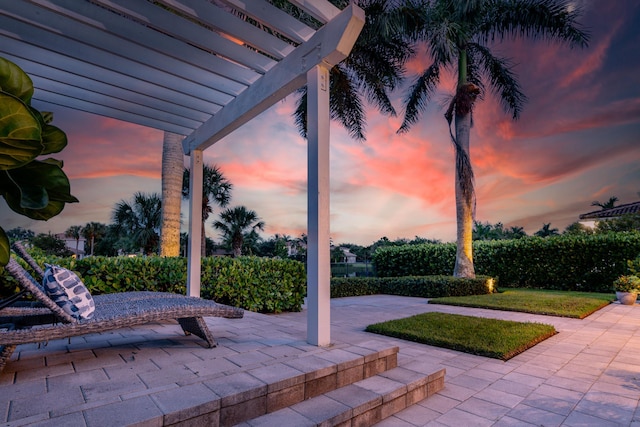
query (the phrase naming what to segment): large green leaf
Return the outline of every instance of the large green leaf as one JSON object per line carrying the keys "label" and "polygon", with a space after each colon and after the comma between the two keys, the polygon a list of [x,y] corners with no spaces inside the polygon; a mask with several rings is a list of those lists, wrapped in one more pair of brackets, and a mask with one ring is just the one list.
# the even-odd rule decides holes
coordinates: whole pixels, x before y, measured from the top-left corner
{"label": "large green leaf", "polygon": [[34,91],[34,90],[32,81],[27,74],[14,63],[4,58],[0,58],[0,90],[13,95],[29,105]]}
{"label": "large green leaf", "polygon": [[41,126],[39,120],[31,111],[29,107],[17,98],[11,95],[4,93],[0,93],[0,170],[6,170],[16,168],[26,164],[35,159],[42,151],[44,147],[41,141]]}
{"label": "large green leaf", "polygon": [[66,134],[62,130],[55,126],[51,125],[44,125],[42,133],[42,144],[45,146],[41,154],[42,155],[60,152],[67,144],[67,138]]}
{"label": "large green leaf", "polygon": [[9,262],[10,252],[10,243],[8,237],[1,226],[0,228],[0,266],[4,266]]}
{"label": "large green leaf", "polygon": [[70,194],[70,185],[67,177],[60,167],[60,162],[54,159],[48,159],[44,161],[34,161],[20,168],[6,171],[13,185],[7,186],[4,193],[5,198],[10,208],[16,212],[34,219],[47,220],[61,212],[65,203],[79,202],[76,198]]}
{"label": "large green leaf", "polygon": [[40,112],[33,107],[29,107],[33,115],[39,120],[42,131],[41,136],[41,141],[44,148],[40,154],[42,155],[60,152],[67,144],[67,137],[65,133],[57,127],[49,124],[53,119],[53,113],[49,112]]}

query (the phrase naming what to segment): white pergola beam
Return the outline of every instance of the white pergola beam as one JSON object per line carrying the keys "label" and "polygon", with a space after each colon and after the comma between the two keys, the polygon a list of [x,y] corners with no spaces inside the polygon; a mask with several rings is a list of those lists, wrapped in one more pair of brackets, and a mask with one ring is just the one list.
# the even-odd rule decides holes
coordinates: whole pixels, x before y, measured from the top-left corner
{"label": "white pergola beam", "polygon": [[217,114],[183,140],[183,145],[186,155],[195,149],[204,150],[256,116],[292,92],[305,84],[307,72],[320,63],[324,63],[331,67],[344,59],[350,52],[365,22],[364,11],[352,3],[330,22],[318,30],[311,39],[298,47],[289,55],[259,80],[228,104]]}
{"label": "white pergola beam", "polygon": [[200,297],[201,280],[200,273],[201,273],[202,211],[203,181],[203,154],[201,150],[195,150],[191,153],[190,160],[189,202],[188,249],[187,284],[187,296]]}
{"label": "white pergola beam", "polygon": [[307,134],[308,160],[308,191],[307,264],[307,341],[311,344],[319,346],[327,346],[331,343],[330,332],[330,207],[329,150],[330,142],[329,131],[330,127],[329,106],[329,68],[324,64],[319,64],[307,73],[307,116],[308,130]]}
{"label": "white pergola beam", "polygon": [[315,0],[288,0],[292,3],[324,24],[333,19],[340,13],[340,10],[330,3],[326,1],[319,2]]}
{"label": "white pergola beam", "polygon": [[257,0],[221,0],[231,8],[243,11],[247,15],[282,34],[297,43],[301,43],[309,39],[313,35],[314,30],[281,10],[263,1]]}

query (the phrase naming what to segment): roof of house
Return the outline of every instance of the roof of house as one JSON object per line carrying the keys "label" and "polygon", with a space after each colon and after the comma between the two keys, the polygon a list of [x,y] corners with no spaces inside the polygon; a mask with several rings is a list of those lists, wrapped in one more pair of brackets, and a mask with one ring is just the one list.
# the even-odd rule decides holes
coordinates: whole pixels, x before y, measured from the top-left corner
{"label": "roof of house", "polygon": [[608,209],[602,209],[597,211],[593,211],[588,213],[582,214],[578,218],[582,220],[587,219],[607,219],[616,218],[626,214],[640,213],[640,201],[631,203],[625,204]]}

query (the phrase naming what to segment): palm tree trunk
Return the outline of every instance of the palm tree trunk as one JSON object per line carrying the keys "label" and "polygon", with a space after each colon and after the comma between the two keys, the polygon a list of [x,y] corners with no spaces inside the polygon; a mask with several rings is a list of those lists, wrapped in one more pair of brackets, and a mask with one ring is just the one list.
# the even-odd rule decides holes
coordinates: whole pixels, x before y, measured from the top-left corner
{"label": "palm tree trunk", "polygon": [[205,222],[203,219],[201,230],[201,257],[206,257],[206,239],[205,226]]}
{"label": "palm tree trunk", "polygon": [[160,256],[179,256],[180,250],[180,214],[182,195],[182,184],[184,165],[183,152],[181,143],[182,136],[168,132],[164,132],[162,163],[162,199],[161,210],[160,251]]}
{"label": "palm tree trunk", "polygon": [[463,115],[456,114],[455,120],[456,140],[456,162],[455,185],[456,209],[457,235],[457,245],[456,260],[453,275],[457,277],[475,278],[472,249],[473,211],[473,187],[469,151],[469,145],[471,122],[471,111]]}

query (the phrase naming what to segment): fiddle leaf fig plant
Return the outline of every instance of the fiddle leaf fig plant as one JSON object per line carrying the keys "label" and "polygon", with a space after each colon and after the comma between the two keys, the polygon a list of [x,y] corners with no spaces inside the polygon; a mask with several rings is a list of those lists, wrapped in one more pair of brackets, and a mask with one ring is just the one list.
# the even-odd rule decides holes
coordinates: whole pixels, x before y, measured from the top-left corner
{"label": "fiddle leaf fig plant", "polygon": [[[20,214],[36,220],[47,220],[59,214],[67,203],[79,202],[76,198],[70,194],[70,186],[68,178],[62,169],[63,162],[52,158],[38,159],[39,156],[60,152],[67,144],[66,134],[58,128],[50,124],[53,118],[51,113],[42,113],[30,105],[34,90],[33,83],[29,77],[19,66],[0,56],[0,193],[12,210]],[[10,253],[9,240],[4,230],[0,226],[0,267],[8,264]]]}

